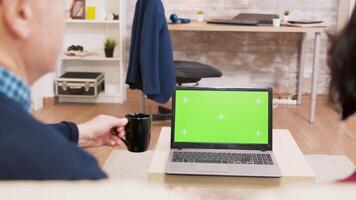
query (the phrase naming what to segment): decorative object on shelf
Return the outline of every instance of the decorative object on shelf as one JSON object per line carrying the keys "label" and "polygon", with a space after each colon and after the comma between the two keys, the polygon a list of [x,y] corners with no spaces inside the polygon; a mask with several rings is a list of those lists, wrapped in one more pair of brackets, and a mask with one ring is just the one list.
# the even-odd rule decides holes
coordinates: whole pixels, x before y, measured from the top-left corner
{"label": "decorative object on shelf", "polygon": [[288,22],[289,21],[290,11],[288,10],[287,9],[284,13],[283,20],[284,22]]}
{"label": "decorative object on shelf", "polygon": [[84,51],[84,47],[80,45],[72,45],[68,47],[67,50],[68,51],[82,51],[83,52]]}
{"label": "decorative object on shelf", "polygon": [[94,6],[88,6],[87,8],[87,12],[86,19],[89,20],[95,20],[96,18],[96,7]]}
{"label": "decorative object on shelf", "polygon": [[66,56],[75,57],[75,56],[80,57],[91,56],[98,55],[97,53],[88,51],[84,51],[84,47],[80,45],[70,45],[72,46],[68,47],[66,52],[64,52],[65,57]]}
{"label": "decorative object on shelf", "polygon": [[119,20],[119,14],[112,13],[114,14],[112,14],[113,16],[113,20]]}
{"label": "decorative object on shelf", "polygon": [[73,57],[80,57],[93,56],[98,55],[98,53],[87,51],[80,51],[70,50],[72,51],[68,51],[64,52],[65,57],[66,56]]}
{"label": "decorative object on shelf", "polygon": [[115,38],[111,38],[110,37],[106,38],[104,45],[105,47],[104,46],[105,55],[107,58],[111,58],[113,57],[115,48],[118,44],[117,40]]}
{"label": "decorative object on shelf", "polygon": [[74,19],[85,19],[85,15],[86,1],[84,0],[74,0],[70,13],[71,18]]}
{"label": "decorative object on shelf", "polygon": [[191,22],[191,19],[187,18],[179,18],[176,14],[172,14],[170,17],[170,19],[173,24],[181,23],[183,24],[187,24]]}
{"label": "decorative object on shelf", "polygon": [[201,10],[197,12],[197,21],[200,22],[204,22],[204,12]]}
{"label": "decorative object on shelf", "polygon": [[55,87],[56,91],[56,95],[60,97],[97,97],[100,92],[104,91],[105,87],[105,77],[104,73],[94,72],[66,72],[60,77],[56,79]]}
{"label": "decorative object on shelf", "polygon": [[279,15],[275,15],[273,19],[273,26],[276,27],[280,27],[281,25],[281,19]]}

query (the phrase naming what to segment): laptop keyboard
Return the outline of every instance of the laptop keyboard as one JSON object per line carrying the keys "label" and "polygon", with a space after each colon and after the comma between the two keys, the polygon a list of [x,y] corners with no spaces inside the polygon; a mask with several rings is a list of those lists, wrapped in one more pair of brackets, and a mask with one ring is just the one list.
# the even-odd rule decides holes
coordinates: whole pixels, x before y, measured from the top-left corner
{"label": "laptop keyboard", "polygon": [[235,164],[239,164],[262,165],[273,165],[273,161],[271,155],[269,154],[257,154],[235,153],[221,153],[201,152],[173,152],[172,162],[198,163],[218,163]]}

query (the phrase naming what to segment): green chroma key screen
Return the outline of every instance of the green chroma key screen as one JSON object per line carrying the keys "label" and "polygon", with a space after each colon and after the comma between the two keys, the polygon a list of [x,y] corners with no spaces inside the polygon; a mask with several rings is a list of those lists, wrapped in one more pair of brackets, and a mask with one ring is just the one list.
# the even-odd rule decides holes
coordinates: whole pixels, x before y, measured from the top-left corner
{"label": "green chroma key screen", "polygon": [[176,91],[175,106],[175,125],[174,142],[199,143],[234,144],[268,144],[269,104],[269,97],[267,91],[241,91],[185,90],[180,89]]}

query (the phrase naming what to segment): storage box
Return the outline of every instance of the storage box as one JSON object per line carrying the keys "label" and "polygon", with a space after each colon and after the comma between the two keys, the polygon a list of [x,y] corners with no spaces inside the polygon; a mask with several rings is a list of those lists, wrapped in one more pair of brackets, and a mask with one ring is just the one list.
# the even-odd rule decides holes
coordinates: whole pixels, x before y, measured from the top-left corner
{"label": "storage box", "polygon": [[104,73],[79,72],[67,72],[57,79],[55,85],[56,95],[59,97],[97,97],[100,92],[104,91],[105,87]]}

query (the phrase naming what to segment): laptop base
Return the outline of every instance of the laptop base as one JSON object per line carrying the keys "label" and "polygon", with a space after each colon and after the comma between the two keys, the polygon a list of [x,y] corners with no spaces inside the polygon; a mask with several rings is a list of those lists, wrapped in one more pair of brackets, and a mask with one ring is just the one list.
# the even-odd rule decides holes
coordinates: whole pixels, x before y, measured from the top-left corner
{"label": "laptop base", "polygon": [[249,26],[268,25],[272,25],[275,14],[269,14],[251,13],[240,13],[232,19],[216,19],[210,20],[206,23],[217,24],[232,25]]}
{"label": "laptop base", "polygon": [[[220,150],[198,149],[194,149],[174,150],[172,149],[170,153],[168,162],[166,168],[166,174],[173,175],[193,175],[216,176],[226,176],[249,177],[254,177],[277,178],[281,178],[281,173],[279,167],[274,156],[272,152],[251,151],[239,150]],[[229,153],[250,154],[270,154],[272,158],[274,165],[266,165],[244,164],[236,164],[214,163],[206,163],[184,162],[172,162],[173,152],[225,152]]]}
{"label": "laptop base", "polygon": [[230,20],[218,19],[215,19],[207,21],[208,24],[215,24],[232,25],[249,26],[256,26],[260,23],[258,21],[254,20]]}

